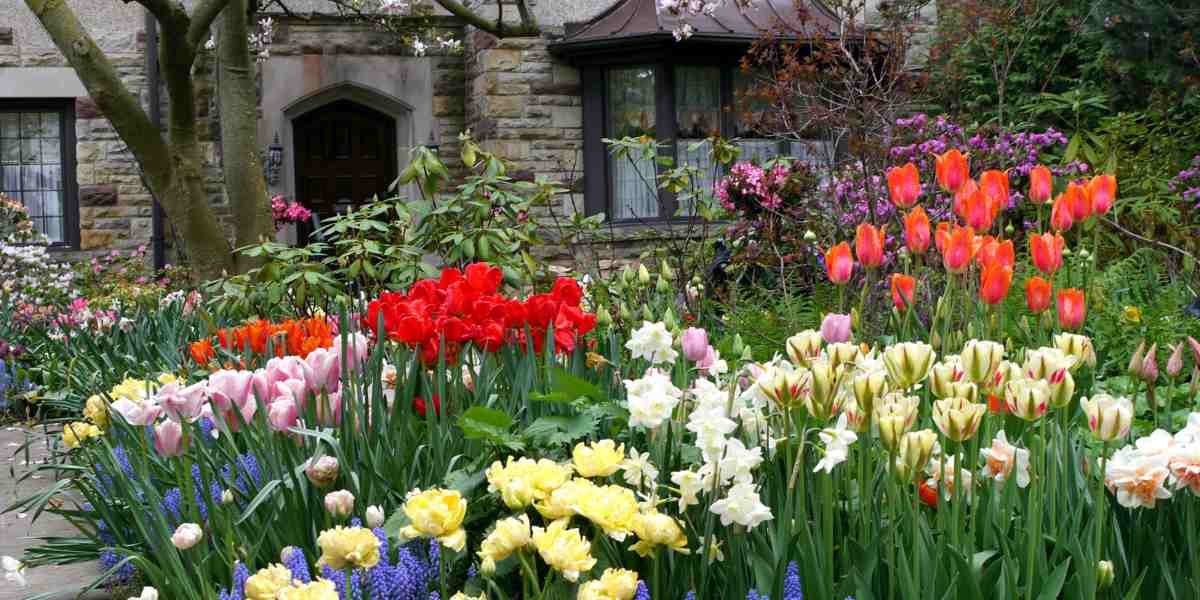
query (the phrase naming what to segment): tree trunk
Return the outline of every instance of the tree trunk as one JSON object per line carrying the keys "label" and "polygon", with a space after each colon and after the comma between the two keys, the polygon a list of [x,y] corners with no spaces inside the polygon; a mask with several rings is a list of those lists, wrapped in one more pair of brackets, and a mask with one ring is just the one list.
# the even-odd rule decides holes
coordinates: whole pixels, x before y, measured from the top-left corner
{"label": "tree trunk", "polygon": [[179,20],[164,23],[163,43],[160,47],[160,61],[168,88],[170,112],[168,140],[164,140],[139,103],[122,82],[114,67],[81,25],[69,5],[59,0],[24,0],[75,71],[92,98],[139,162],[151,191],[158,197],[169,219],[182,236],[195,273],[203,279],[215,278],[234,267],[228,243],[211,207],[204,189],[202,153],[198,141],[191,72],[194,53],[185,36],[187,19],[181,8]]}
{"label": "tree trunk", "polygon": [[[250,31],[248,0],[231,0],[223,13],[219,45],[219,85],[218,89],[224,180],[235,223],[235,248],[240,248],[274,236],[274,222],[269,203],[257,137],[257,102],[254,69],[248,44],[248,35]],[[254,261],[239,255],[234,257],[238,270],[243,272],[254,266]]]}

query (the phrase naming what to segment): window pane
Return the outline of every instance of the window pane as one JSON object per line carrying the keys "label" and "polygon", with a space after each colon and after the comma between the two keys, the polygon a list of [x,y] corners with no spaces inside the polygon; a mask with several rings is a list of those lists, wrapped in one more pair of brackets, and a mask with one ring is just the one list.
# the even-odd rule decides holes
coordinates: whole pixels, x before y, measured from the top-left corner
{"label": "window pane", "polygon": [[[656,97],[654,68],[650,66],[611,69],[608,73],[608,113],[607,136],[613,138],[648,136],[654,139],[656,122],[655,105]],[[610,183],[614,205],[611,218],[618,220],[653,218],[658,216],[658,199],[656,185],[656,167],[654,159],[626,158],[612,159],[612,179]]]}
{"label": "window pane", "polygon": [[62,153],[60,130],[61,114],[56,112],[14,112],[0,113],[0,191],[23,204],[28,211],[36,229],[44,234],[53,242],[64,241],[65,204],[64,199]]}
{"label": "window pane", "polygon": [[[677,158],[681,166],[690,166],[698,168],[697,191],[711,190],[717,176],[711,156],[711,144],[705,139],[720,134],[720,68],[703,66],[681,66],[675,68],[675,95],[677,126],[679,138],[676,150]],[[692,214],[691,199],[680,198],[680,202],[686,202],[688,206],[681,206],[684,214]]]}

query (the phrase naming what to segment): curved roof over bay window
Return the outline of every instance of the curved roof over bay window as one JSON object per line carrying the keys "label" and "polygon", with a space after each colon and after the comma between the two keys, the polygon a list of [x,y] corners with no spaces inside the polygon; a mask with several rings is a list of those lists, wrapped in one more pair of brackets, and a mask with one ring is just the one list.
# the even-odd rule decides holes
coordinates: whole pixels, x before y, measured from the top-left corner
{"label": "curved roof over bay window", "polygon": [[745,6],[738,0],[722,0],[712,13],[687,17],[694,32],[683,41],[676,42],[673,31],[681,24],[679,18],[666,11],[658,11],[658,0],[618,0],[615,4],[588,22],[567,25],[565,38],[551,45],[552,52],[567,56],[631,50],[641,47],[677,44],[690,46],[718,44],[748,44],[768,31],[785,31],[789,36],[818,36],[836,28],[838,18],[819,0],[750,0]]}

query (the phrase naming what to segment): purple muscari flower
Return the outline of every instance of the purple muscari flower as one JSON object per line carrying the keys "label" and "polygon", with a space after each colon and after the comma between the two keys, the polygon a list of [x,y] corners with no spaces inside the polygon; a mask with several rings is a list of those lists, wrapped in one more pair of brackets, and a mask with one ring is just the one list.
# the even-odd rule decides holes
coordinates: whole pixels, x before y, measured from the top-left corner
{"label": "purple muscari flower", "polygon": [[250,573],[245,564],[239,562],[234,566],[231,588],[227,591],[222,591],[219,596],[220,600],[244,600],[244,593],[246,582],[250,577]]}
{"label": "purple muscari flower", "polygon": [[684,600],[695,600],[695,595],[693,591],[690,591],[685,595]]}
{"label": "purple muscari flower", "polygon": [[[467,576],[468,580],[473,579],[477,576],[477,570],[474,564],[468,565]],[[646,600],[649,600],[648,595]]]}
{"label": "purple muscari flower", "polygon": [[113,448],[113,456],[125,475],[132,478],[135,475],[127,453],[122,445],[119,445]]}
{"label": "purple muscari flower", "polygon": [[429,600],[440,600],[440,596],[438,592],[436,591],[432,591],[429,596]]}
{"label": "purple muscari flower", "polygon": [[794,560],[788,563],[786,575],[784,581],[783,596],[783,600],[803,600],[803,596],[799,574],[798,565]]}
{"label": "purple muscari flower", "polygon": [[170,488],[164,495],[160,505],[160,510],[164,515],[168,523],[172,528],[182,522],[182,514],[181,510],[182,494],[178,488]]}
{"label": "purple muscari flower", "polygon": [[302,549],[293,547],[284,560],[284,565],[291,571],[293,579],[301,581],[303,583],[307,583],[311,582],[311,575],[306,558]]}
{"label": "purple muscari flower", "polygon": [[[126,562],[117,569],[109,578],[107,583],[117,585],[130,582],[136,574],[136,569],[132,562]],[[102,567],[106,572],[114,567],[127,557],[122,551],[112,548],[104,548],[100,554],[99,560]]]}
{"label": "purple muscari flower", "polygon": [[362,526],[362,520],[356,516],[351,518],[350,523],[351,527],[357,528]]}
{"label": "purple muscari flower", "polygon": [[212,439],[212,432],[214,428],[214,425],[212,421],[206,417],[199,420],[201,434],[201,438],[207,443],[211,443]]}
{"label": "purple muscari flower", "polygon": [[637,588],[635,593],[634,600],[651,600],[650,594],[648,589],[644,581],[638,581]]}

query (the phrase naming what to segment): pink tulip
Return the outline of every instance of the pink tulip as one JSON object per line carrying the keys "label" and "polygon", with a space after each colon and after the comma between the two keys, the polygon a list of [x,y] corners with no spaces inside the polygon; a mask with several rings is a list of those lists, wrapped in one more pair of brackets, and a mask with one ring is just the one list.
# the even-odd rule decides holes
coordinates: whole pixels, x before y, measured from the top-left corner
{"label": "pink tulip", "polygon": [[182,427],[178,421],[168,419],[155,426],[154,445],[159,454],[165,457],[173,457],[180,456],[184,450],[182,442],[183,438],[183,432]]}
{"label": "pink tulip", "polygon": [[351,372],[357,371],[362,364],[366,361],[369,351],[368,344],[368,338],[360,332],[355,332],[347,335],[345,341],[348,348],[342,349],[342,338],[339,336],[334,339],[333,349],[337,356],[342,357],[344,356],[346,360],[346,369]]}
{"label": "pink tulip", "polygon": [[152,425],[162,413],[162,407],[152,400],[140,404],[126,398],[120,398],[111,404],[112,409],[122,415],[128,424],[141,427]]}
{"label": "pink tulip", "polygon": [[263,402],[269,404],[274,397],[274,386],[269,377],[265,369],[259,369],[253,373],[252,382],[252,387],[254,395]]}
{"label": "pink tulip", "polygon": [[319,424],[327,426],[335,426],[341,423],[342,409],[340,391],[315,398],[316,406],[316,418]]}
{"label": "pink tulip", "polygon": [[340,359],[339,353],[321,348],[312,351],[304,361],[305,369],[305,379],[309,390],[315,393],[323,389],[331,391],[335,390],[340,382]]}
{"label": "pink tulip", "polygon": [[717,354],[715,350],[711,345],[707,345],[705,349],[705,353],[703,357],[695,362],[698,369],[705,370],[710,370],[716,366],[717,358]]}
{"label": "pink tulip", "polygon": [[226,412],[234,405],[241,406],[246,403],[247,398],[251,395],[254,373],[249,371],[220,370],[210,375],[208,381],[208,392],[210,400],[218,412]]}
{"label": "pink tulip", "polygon": [[1178,377],[1183,368],[1183,356],[1184,344],[1181,342],[1175,345],[1172,349],[1173,350],[1167,362],[1166,369],[1167,375],[1172,378]]}
{"label": "pink tulip", "polygon": [[272,384],[290,379],[295,379],[304,380],[306,365],[303,360],[296,356],[291,355],[281,358],[272,358],[266,364],[265,369],[268,381]]}
{"label": "pink tulip", "polygon": [[276,431],[285,431],[295,426],[298,419],[298,412],[296,403],[289,399],[280,399],[271,403],[268,412],[268,422],[271,428]]}
{"label": "pink tulip", "polygon": [[345,518],[352,514],[354,509],[355,498],[352,493],[347,490],[340,490],[327,494],[324,499],[324,504],[327,511],[332,515],[338,518]]}
{"label": "pink tulip", "polygon": [[822,337],[826,343],[843,343],[848,341],[851,336],[852,322],[851,316],[847,314],[840,314],[830,313],[824,317],[820,330]]}
{"label": "pink tulip", "polygon": [[272,402],[282,399],[293,401],[302,412],[306,406],[308,396],[307,389],[307,385],[303,379],[290,379],[275,383]]}
{"label": "pink tulip", "polygon": [[177,421],[193,422],[199,418],[201,411],[207,400],[207,382],[201,382],[182,388],[177,383],[169,383],[160,388],[156,396],[157,400],[162,406],[168,417]]}
{"label": "pink tulip", "polygon": [[681,344],[683,352],[686,358],[693,362],[697,362],[703,359],[708,351],[709,346],[707,332],[701,328],[690,327],[681,334]]}

